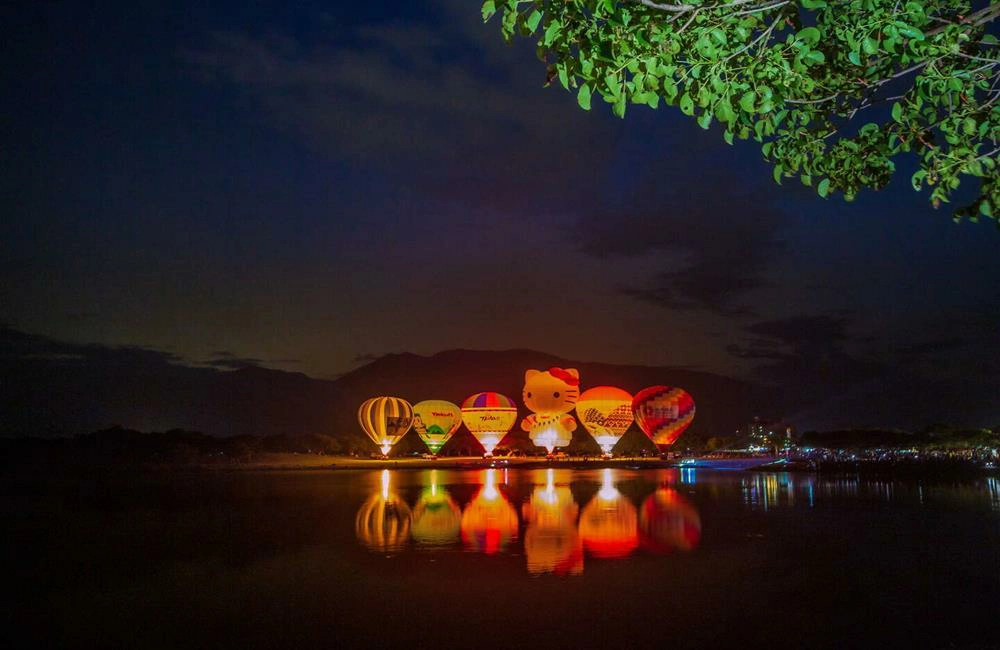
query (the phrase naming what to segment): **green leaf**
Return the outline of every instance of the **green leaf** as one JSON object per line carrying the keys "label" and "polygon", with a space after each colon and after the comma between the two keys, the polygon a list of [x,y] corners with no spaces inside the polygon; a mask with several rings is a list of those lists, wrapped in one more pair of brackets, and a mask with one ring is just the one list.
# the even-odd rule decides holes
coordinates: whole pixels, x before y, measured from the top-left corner
{"label": "green leaf", "polygon": [[892,119],[897,122],[901,122],[902,107],[899,102],[895,102],[892,107],[891,112]]}
{"label": "green leaf", "polygon": [[825,62],[825,56],[823,52],[818,50],[811,50],[805,55],[804,60],[811,64],[816,65],[821,64]]}
{"label": "green leaf", "polygon": [[558,36],[562,28],[561,22],[558,20],[553,20],[548,26],[545,31],[543,40],[544,46],[549,46]]}
{"label": "green leaf", "polygon": [[612,107],[613,112],[616,116],[620,118],[624,118],[625,113],[626,109],[626,98],[624,94],[622,94],[616,100]]}
{"label": "green leaf", "polygon": [[559,80],[564,89],[569,90],[569,82],[567,70],[565,62],[560,61],[556,66]]}
{"label": "green leaf", "polygon": [[780,164],[774,167],[773,173],[773,177],[775,182],[780,185],[784,170],[782,165]]}
{"label": "green leaf", "polygon": [[825,178],[821,180],[817,186],[817,192],[819,196],[824,198],[828,195],[830,183],[830,178]]}
{"label": "green leaf", "polygon": [[922,31],[910,25],[903,23],[898,23],[897,21],[896,25],[900,34],[908,38],[923,41],[925,37]]}
{"label": "green leaf", "polygon": [[739,104],[742,110],[748,113],[753,113],[757,96],[755,92],[751,90],[746,92],[739,100]]}
{"label": "green leaf", "polygon": [[541,20],[543,15],[540,11],[536,9],[530,14],[525,23],[531,33],[533,33],[537,28]]}
{"label": "green leaf", "polygon": [[860,66],[861,64],[861,60],[858,51],[853,50],[849,52],[848,57],[849,61],[855,65]]}
{"label": "green leaf", "polygon": [[482,5],[481,12],[482,10],[482,18],[484,22],[488,20],[496,13],[495,0],[485,0]]}
{"label": "green leaf", "polygon": [[591,107],[591,90],[588,84],[584,83],[580,87],[577,94],[577,100],[580,107],[584,110],[589,111]]}
{"label": "green leaf", "polygon": [[920,191],[921,185],[927,174],[927,170],[917,170],[911,177],[911,184],[914,190]]}
{"label": "green leaf", "polygon": [[694,102],[689,93],[685,92],[679,101],[679,106],[681,111],[686,115],[693,115],[694,106]]}
{"label": "green leaf", "polygon": [[723,134],[724,141],[728,144],[733,146],[733,133],[730,129],[726,129]]}
{"label": "green leaf", "polygon": [[812,46],[818,43],[821,37],[821,33],[819,29],[812,26],[802,28],[796,35],[796,40],[800,41]]}

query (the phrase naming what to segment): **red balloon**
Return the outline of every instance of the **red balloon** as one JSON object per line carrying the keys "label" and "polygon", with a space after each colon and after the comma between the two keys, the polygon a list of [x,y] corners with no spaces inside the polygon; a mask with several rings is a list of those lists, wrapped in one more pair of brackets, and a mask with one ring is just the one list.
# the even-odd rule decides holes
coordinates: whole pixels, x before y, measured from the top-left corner
{"label": "red balloon", "polygon": [[695,404],[692,396],[683,389],[664,386],[652,386],[639,391],[632,400],[632,408],[636,423],[661,451],[666,451],[690,425],[695,415]]}

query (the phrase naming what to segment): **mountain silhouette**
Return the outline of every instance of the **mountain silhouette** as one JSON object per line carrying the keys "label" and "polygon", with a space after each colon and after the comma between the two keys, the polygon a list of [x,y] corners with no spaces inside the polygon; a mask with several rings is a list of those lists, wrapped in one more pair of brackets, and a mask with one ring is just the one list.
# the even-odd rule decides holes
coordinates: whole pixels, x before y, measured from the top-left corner
{"label": "mountain silhouette", "polygon": [[[574,367],[580,370],[583,388],[605,384],[619,386],[633,393],[648,385],[663,384],[683,387],[695,397],[698,414],[685,437],[702,439],[714,434],[729,434],[768,407],[768,395],[749,383],[710,373],[681,368],[635,366],[579,362],[529,350],[486,351],[450,350],[426,357],[408,353],[384,355],[335,379],[316,379],[303,374],[252,366],[231,370],[187,365],[169,353],[137,348],[71,344],[6,329],[0,330],[0,434],[7,436],[75,435],[115,425],[146,431],[177,429],[202,432],[216,436],[251,435],[255,436],[325,434],[348,439],[360,434],[355,414],[361,402],[374,395],[394,395],[415,402],[425,399],[446,399],[460,404],[468,395],[486,390],[504,393],[519,403],[524,371],[529,368]],[[513,438],[527,437],[515,427]]]}

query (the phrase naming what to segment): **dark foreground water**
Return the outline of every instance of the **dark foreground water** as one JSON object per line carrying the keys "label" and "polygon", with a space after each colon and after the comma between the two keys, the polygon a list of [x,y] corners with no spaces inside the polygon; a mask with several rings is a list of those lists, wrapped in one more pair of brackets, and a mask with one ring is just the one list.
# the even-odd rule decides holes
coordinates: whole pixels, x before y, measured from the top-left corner
{"label": "dark foreground water", "polygon": [[994,647],[1000,644],[1000,480],[988,479],[959,484],[838,480],[799,475],[663,470],[497,470],[473,471],[428,470],[204,473],[3,479],[2,525],[7,620],[2,634],[20,639],[3,647],[31,647],[36,640],[72,647],[449,647],[464,648],[757,647]]}

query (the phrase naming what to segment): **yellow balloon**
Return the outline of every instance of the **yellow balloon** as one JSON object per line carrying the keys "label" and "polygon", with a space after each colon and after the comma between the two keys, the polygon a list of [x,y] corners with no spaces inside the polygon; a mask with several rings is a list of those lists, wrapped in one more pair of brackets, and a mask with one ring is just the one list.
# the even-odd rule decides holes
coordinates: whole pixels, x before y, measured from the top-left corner
{"label": "yellow balloon", "polygon": [[611,451],[633,422],[632,401],[634,396],[619,388],[608,386],[599,386],[588,389],[582,393],[576,406],[577,416],[607,456],[611,456]]}
{"label": "yellow balloon", "polygon": [[468,397],[463,403],[461,409],[463,421],[470,432],[483,446],[485,450],[485,456],[491,456],[494,448],[506,435],[517,419],[517,408],[511,399],[499,393],[493,392],[481,392]]}
{"label": "yellow balloon", "polygon": [[383,470],[381,474],[381,489],[369,497],[358,510],[355,522],[355,530],[358,540],[370,549],[385,552],[399,550],[404,547],[409,537],[411,524],[411,512],[404,500],[390,491],[390,470]]}
{"label": "yellow balloon", "polygon": [[421,439],[435,456],[441,448],[462,424],[462,413],[460,408],[453,403],[443,400],[425,400],[413,405],[414,418],[413,427]]}
{"label": "yellow balloon", "polygon": [[358,413],[358,420],[362,429],[382,451],[383,455],[387,455],[392,446],[397,442],[408,432],[413,420],[413,407],[404,399],[393,397],[382,396],[366,400],[360,407]]}

